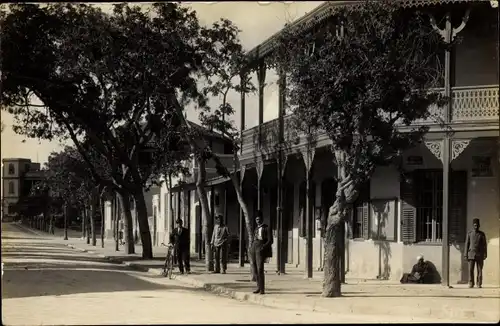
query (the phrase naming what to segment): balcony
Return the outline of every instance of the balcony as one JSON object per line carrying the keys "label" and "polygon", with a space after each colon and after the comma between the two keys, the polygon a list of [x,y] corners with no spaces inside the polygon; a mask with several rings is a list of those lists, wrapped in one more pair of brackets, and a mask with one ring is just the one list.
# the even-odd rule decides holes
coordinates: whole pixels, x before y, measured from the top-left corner
{"label": "balcony", "polygon": [[[478,86],[456,87],[452,88],[452,103],[451,124],[498,122],[499,112],[499,85],[487,85],[485,86]],[[261,129],[262,144],[261,151],[267,154],[275,152],[278,148],[278,139],[279,135],[278,118],[262,124]],[[242,138],[242,158],[250,158],[254,155],[258,142],[258,126],[243,131]],[[285,139],[284,146],[291,147],[300,143],[304,140],[304,135],[299,135],[295,129],[291,127],[291,115],[284,116],[284,135]],[[444,109],[441,107],[434,106],[429,109],[430,113],[429,118],[415,121],[414,125],[438,125],[444,121]],[[318,142],[327,139],[326,133],[320,131],[316,138]]]}

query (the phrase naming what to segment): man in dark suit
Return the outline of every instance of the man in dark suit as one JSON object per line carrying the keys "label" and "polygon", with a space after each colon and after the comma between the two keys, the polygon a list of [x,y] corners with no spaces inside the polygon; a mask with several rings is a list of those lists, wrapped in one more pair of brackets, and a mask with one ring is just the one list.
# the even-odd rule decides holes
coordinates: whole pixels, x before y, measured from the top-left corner
{"label": "man in dark suit", "polygon": [[181,219],[177,219],[176,223],[176,227],[173,231],[170,236],[170,241],[174,246],[176,254],[177,261],[179,265],[180,274],[184,274],[184,265],[188,274],[190,274],[190,237],[189,230],[183,227],[183,222]]}
{"label": "man in dark suit", "polygon": [[466,259],[468,260],[469,270],[469,288],[474,287],[474,266],[477,266],[477,285],[480,289],[482,286],[482,273],[484,261],[487,257],[487,243],[485,233],[479,230],[480,226],[479,219],[475,218],[473,220],[473,230],[468,232],[465,245],[465,250],[464,254]]}
{"label": "man in dark suit", "polygon": [[262,212],[258,211],[256,218],[257,227],[256,227],[254,235],[254,239],[251,250],[252,260],[252,269],[253,273],[256,277],[257,284],[258,288],[253,293],[265,294],[265,282],[264,265],[265,259],[272,256],[272,246],[273,240],[271,230],[267,225],[263,223]]}

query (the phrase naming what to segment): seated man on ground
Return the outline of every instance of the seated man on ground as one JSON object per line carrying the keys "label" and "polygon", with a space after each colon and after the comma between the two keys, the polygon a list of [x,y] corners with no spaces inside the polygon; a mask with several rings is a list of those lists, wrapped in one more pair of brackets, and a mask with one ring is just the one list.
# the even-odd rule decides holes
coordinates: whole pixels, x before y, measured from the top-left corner
{"label": "seated man on ground", "polygon": [[429,284],[433,283],[433,277],[431,269],[428,263],[423,259],[425,258],[421,255],[417,257],[417,263],[413,267],[411,273],[404,273],[402,278],[401,278],[400,282],[404,284],[406,283],[410,283]]}

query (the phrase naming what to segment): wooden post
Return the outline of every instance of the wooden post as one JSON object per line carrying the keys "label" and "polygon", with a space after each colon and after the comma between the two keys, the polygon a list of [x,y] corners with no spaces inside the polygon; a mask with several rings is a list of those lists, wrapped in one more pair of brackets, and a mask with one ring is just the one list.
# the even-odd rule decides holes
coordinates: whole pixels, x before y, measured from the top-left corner
{"label": "wooden post", "polygon": [[[245,257],[245,239],[244,241],[245,233],[245,220],[242,208],[240,206],[239,227],[239,265],[240,267],[244,267]],[[243,184],[245,171],[246,167],[245,165],[241,165],[240,170],[240,188],[243,198],[244,196],[243,190],[244,192]]]}
{"label": "wooden post", "polygon": [[[443,182],[442,235],[442,284],[449,287],[450,258],[449,237],[449,174],[451,159],[450,160],[451,140],[450,132],[446,132],[443,141],[442,152],[443,176]],[[444,90],[444,95],[450,99],[448,103],[444,108],[444,121],[447,126],[451,122],[452,112],[452,89],[451,85],[452,81],[452,48],[448,47],[445,52]],[[446,22],[444,30],[439,29],[433,16],[430,17],[432,27],[441,34],[444,39],[445,43],[450,44],[459,32],[465,28],[470,12],[470,8],[468,8],[465,14],[462,18],[462,23],[455,29],[452,25],[451,12],[446,12]]]}
{"label": "wooden post", "polygon": [[[240,83],[242,90],[240,93],[241,101],[240,108],[241,106],[240,125],[240,139],[242,140],[240,146],[240,155],[243,151],[243,132],[245,129],[245,102],[246,94],[243,90],[245,85],[245,81],[247,77],[245,73],[240,74]],[[239,266],[244,268],[244,257],[245,249],[244,251],[245,243],[244,239],[245,231],[245,221],[243,211],[240,205],[239,214]],[[240,189],[243,195],[243,183],[245,167],[244,165],[240,165]]]}
{"label": "wooden post", "polygon": [[262,60],[259,64],[257,71],[258,82],[259,84],[258,88],[259,92],[258,123],[258,144],[259,148],[260,148],[262,141],[262,126],[263,122],[264,102],[264,93],[266,73],[266,66],[264,61]]}
{"label": "wooden post", "polygon": [[306,185],[306,209],[305,213],[306,223],[306,259],[305,270],[307,278],[313,278],[313,231],[314,227],[312,209],[312,181],[312,168],[314,157],[315,149],[308,144],[306,150],[301,151],[305,163]]}
{"label": "wooden post", "polygon": [[280,68],[279,75],[279,88],[278,93],[279,100],[278,125],[279,129],[278,144],[278,150],[279,150],[277,162],[277,241],[277,271],[279,275],[284,274],[286,266],[284,258],[284,237],[283,208],[283,191],[284,193],[283,185],[283,181],[286,163],[284,159],[285,154],[284,151],[284,119],[286,103],[286,75],[284,70]]}
{"label": "wooden post", "polygon": [[261,181],[263,173],[264,167],[264,163],[260,157],[257,162],[256,166],[257,174],[257,208],[258,210],[262,210],[262,188]]}

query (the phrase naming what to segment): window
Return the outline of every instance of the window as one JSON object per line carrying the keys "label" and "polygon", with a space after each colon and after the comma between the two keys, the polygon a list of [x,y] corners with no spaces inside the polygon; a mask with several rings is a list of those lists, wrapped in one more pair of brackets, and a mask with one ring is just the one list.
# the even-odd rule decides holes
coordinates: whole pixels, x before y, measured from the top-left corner
{"label": "window", "polygon": [[8,166],[8,174],[10,175],[15,174],[15,168],[14,164],[10,163]]}
{"label": "window", "polygon": [[[442,170],[416,170],[413,172],[407,172],[402,176],[401,189],[401,207],[402,217],[401,229],[402,241],[405,243],[426,242],[431,243],[440,243],[442,240],[442,212],[443,202],[442,197],[443,193]],[[467,171],[450,171],[449,196],[449,235],[451,243],[463,243],[465,237],[467,214]]]}
{"label": "window", "polygon": [[442,176],[442,171],[438,170],[420,170],[416,172],[416,177],[414,181],[415,185],[416,218],[417,236],[417,241],[430,242],[441,242],[442,236],[442,209],[443,205],[442,198],[443,189]]}
{"label": "window", "polygon": [[14,214],[15,212],[15,205],[13,204],[9,204],[8,207],[8,214]]}
{"label": "window", "polygon": [[370,183],[368,182],[362,186],[358,197],[356,201],[353,206],[352,215],[352,239],[369,239],[369,213],[370,191]]}
{"label": "window", "polygon": [[10,181],[8,185],[8,193],[10,194],[14,194],[15,192],[15,186],[13,181]]}

